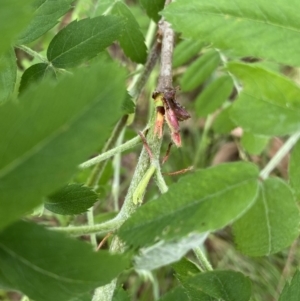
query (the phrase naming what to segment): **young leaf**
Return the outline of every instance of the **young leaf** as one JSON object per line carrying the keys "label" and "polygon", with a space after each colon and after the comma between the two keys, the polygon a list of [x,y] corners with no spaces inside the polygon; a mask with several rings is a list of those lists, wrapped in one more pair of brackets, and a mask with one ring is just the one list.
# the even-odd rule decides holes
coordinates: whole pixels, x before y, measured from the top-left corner
{"label": "young leaf", "polygon": [[52,67],[45,63],[39,63],[33,65],[27,69],[26,69],[21,78],[21,80],[19,90],[20,93],[24,92],[30,85],[37,82],[42,80],[46,77],[51,77],[55,78],[56,76],[54,69]]}
{"label": "young leaf", "polygon": [[76,297],[88,292],[97,287],[108,283],[120,273],[128,265],[128,260],[120,255],[110,255],[107,251],[93,252],[90,245],[77,240],[72,239],[61,233],[46,229],[35,224],[19,221],[6,228],[0,235],[0,264],[1,268],[0,279],[0,285],[7,288],[20,291],[36,301],[51,301],[55,300],[66,301],[72,300]]}
{"label": "young leaf", "polygon": [[231,94],[233,87],[233,83],[231,77],[227,75],[223,75],[225,76],[220,77],[208,85],[204,90],[197,98],[195,102],[196,104],[196,112],[198,116],[206,116],[213,112],[223,104]]}
{"label": "young leaf", "polygon": [[35,11],[34,15],[29,24],[23,31],[20,35],[17,42],[19,44],[26,44],[31,42],[35,40],[41,36],[53,27],[58,23],[58,19],[70,10],[73,0],[35,0],[33,7]]}
{"label": "young leaf", "polygon": [[[199,39],[212,44],[217,48],[224,50],[228,49],[234,54],[241,56],[253,56],[266,58],[290,65],[300,65],[300,57],[294,50],[300,48],[300,37],[299,33],[300,21],[296,12],[300,10],[300,2],[297,0],[290,0],[288,6],[284,0],[277,0],[275,5],[270,5],[270,1],[266,1],[230,0],[216,0],[206,1],[192,0],[187,2],[186,0],[179,0],[167,6],[167,7],[162,13],[171,24],[176,31],[182,32],[184,36],[195,39]],[[282,43],[283,40],[287,42]]]}
{"label": "young leaf", "polygon": [[232,105],[229,105],[228,107],[224,109],[219,113],[214,121],[213,125],[212,127],[215,132],[221,134],[226,134],[231,132],[237,125],[232,121],[230,117],[231,113]]}
{"label": "young leaf", "polygon": [[274,135],[285,135],[294,133],[300,130],[300,89],[295,83],[281,75],[260,67],[256,66],[233,62],[228,67],[230,71],[242,81],[244,88],[238,99],[234,104],[231,112],[231,116],[235,122],[247,131],[257,134],[273,136]]}
{"label": "young leaf", "polygon": [[197,55],[204,45],[205,44],[201,41],[188,39],[181,42],[177,45],[176,46],[174,50],[173,67],[175,68],[179,67],[190,60],[192,58],[196,55]]}
{"label": "young leaf", "polygon": [[97,195],[91,188],[83,186],[80,184],[69,184],[53,194],[48,197],[45,203],[45,208],[55,213],[65,215],[69,215],[80,214],[86,212],[97,200]]}
{"label": "young leaf", "polygon": [[300,168],[299,170],[300,162],[300,141],[298,141],[294,147],[292,151],[291,157],[289,163],[289,177],[290,183],[294,191],[298,201],[299,199],[300,201]]}
{"label": "young leaf", "polygon": [[[1,0],[0,19],[0,30],[1,34],[0,51],[0,57],[9,50],[12,44],[15,40],[17,36],[21,31],[28,23],[31,17],[32,17],[31,6],[34,0],[22,0],[21,2],[18,0]],[[1,64],[0,69],[1,71]]]}
{"label": "young leaf", "polygon": [[188,68],[184,74],[181,80],[181,87],[183,91],[190,91],[194,89],[203,83],[213,72],[218,66],[220,62],[220,56],[215,50],[211,50],[205,53],[192,64]]}
{"label": "young leaf", "polygon": [[134,259],[135,264],[134,265],[136,270],[148,270],[150,271],[169,264],[175,262],[179,260],[190,250],[199,246],[204,242],[207,237],[207,234],[191,234],[186,237],[180,239],[175,241],[165,242],[161,241],[154,245],[140,250],[140,254],[136,257]]}
{"label": "young leaf", "polygon": [[158,13],[164,8],[165,0],[139,0],[139,1],[142,6],[146,11],[147,15],[156,22],[158,22],[160,18],[159,14]]}
{"label": "young leaf", "polygon": [[283,181],[278,178],[270,178],[263,182],[260,188],[259,196],[257,200],[247,213],[234,223],[233,228],[234,229],[235,241],[239,250],[243,253],[250,256],[260,256],[269,255],[278,252],[291,244],[299,234],[298,225],[299,227],[299,212],[291,190]]}
{"label": "young leaf", "polygon": [[[252,286],[250,280],[241,273],[232,271],[208,271],[210,272],[201,273],[188,278],[183,281],[189,285],[184,286],[189,294],[189,290],[193,290],[193,294],[195,294],[194,290],[198,290],[198,294],[203,293],[209,296],[218,300],[221,299],[225,301],[249,301],[251,294]],[[211,300],[209,299],[199,299],[202,300]]]}
{"label": "young leaf", "polygon": [[47,58],[56,68],[68,68],[77,66],[85,60],[88,60],[94,57],[119,38],[125,24],[124,19],[118,16],[101,16],[91,19],[85,19],[78,21],[74,21],[61,30],[51,41],[47,51]]}
{"label": "young leaf", "polygon": [[267,145],[269,141],[269,138],[264,136],[258,135],[248,132],[244,132],[242,137],[241,139],[241,143],[244,149],[249,153],[254,155],[258,155],[264,150]]}
{"label": "young leaf", "polygon": [[171,240],[179,238],[192,232],[200,232],[212,231],[223,227],[243,214],[253,203],[257,195],[258,185],[257,181],[258,173],[257,169],[253,164],[239,162],[239,163],[224,164],[204,170],[200,170],[192,175],[187,176],[183,178],[177,183],[171,186],[168,192],[159,197],[157,200],[150,202],[139,208],[121,227],[119,233],[120,237],[126,242],[135,246],[141,246],[152,243],[156,240],[160,239],[165,240]]}
{"label": "young leaf", "polygon": [[112,11],[113,14],[118,15],[124,18],[126,22],[124,30],[121,35],[118,39],[122,48],[127,56],[135,62],[141,64],[145,63],[147,56],[147,50],[144,37],[141,31],[138,23],[128,7],[122,1],[117,1],[114,5]]}
{"label": "young leaf", "polygon": [[11,49],[6,53],[0,57],[0,103],[3,101],[7,100],[12,94],[13,93],[16,81],[17,73],[16,57],[13,49]]}
{"label": "young leaf", "polygon": [[109,135],[111,127],[121,115],[121,103],[126,91],[124,86],[125,80],[125,73],[116,64],[102,62],[101,64],[74,74],[72,77],[65,77],[56,84],[52,82],[44,81],[34,89],[29,89],[21,96],[19,104],[8,102],[0,107],[0,135],[1,139],[0,148],[0,228],[6,225],[40,204],[42,197],[48,195],[68,182],[70,178],[76,170],[78,164],[85,160],[96,148],[101,146]]}
{"label": "young leaf", "polygon": [[297,270],[294,275],[290,283],[287,282],[279,298],[279,301],[298,301],[300,293],[300,271],[298,270]]}

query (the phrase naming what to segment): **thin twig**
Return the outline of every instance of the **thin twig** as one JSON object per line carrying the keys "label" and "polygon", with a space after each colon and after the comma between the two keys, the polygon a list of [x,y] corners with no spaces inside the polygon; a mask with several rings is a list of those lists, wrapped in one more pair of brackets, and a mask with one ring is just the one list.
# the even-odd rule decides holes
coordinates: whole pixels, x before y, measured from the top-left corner
{"label": "thin twig", "polygon": [[48,58],[44,57],[35,51],[28,47],[24,45],[16,45],[15,47],[25,52],[31,56],[31,57],[39,59],[41,61],[46,64],[50,64],[50,62],[46,59]]}
{"label": "thin twig", "polygon": [[268,178],[268,177],[270,174],[276,167],[281,161],[289,152],[299,139],[300,137],[300,132],[296,132],[298,133],[293,134],[284,144],[275,155],[268,163],[265,167],[260,173],[260,178],[264,180],[264,179]]}
{"label": "thin twig", "polygon": [[[164,91],[164,89],[172,87],[172,60],[174,36],[174,32],[167,23],[163,21],[165,25],[160,27],[163,35],[161,60],[160,73],[157,90]],[[143,148],[129,188],[119,215],[128,219],[137,208],[138,206],[133,203],[133,196],[140,182],[146,173],[150,165],[149,156],[145,148]],[[149,124],[149,131],[147,137],[147,142],[153,154],[153,160],[159,162],[159,157],[161,145],[161,141],[154,132],[156,114],[153,111]],[[116,285],[117,279],[114,279],[111,283],[97,289],[96,290],[92,301],[111,301]],[[125,247],[119,238],[116,236],[112,242],[110,250],[113,252],[124,252]],[[163,53],[164,50],[167,53]]]}
{"label": "thin twig", "polygon": [[115,147],[95,157],[84,162],[79,165],[79,168],[82,169],[88,168],[100,162],[108,159],[114,156],[115,155],[125,151],[134,147],[141,143],[141,139],[140,136],[136,136],[136,137],[122,144]]}

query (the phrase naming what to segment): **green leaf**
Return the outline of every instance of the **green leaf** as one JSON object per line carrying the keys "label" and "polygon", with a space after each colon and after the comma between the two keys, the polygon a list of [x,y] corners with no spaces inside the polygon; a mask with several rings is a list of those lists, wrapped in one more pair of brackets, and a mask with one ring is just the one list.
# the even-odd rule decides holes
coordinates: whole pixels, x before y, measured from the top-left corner
{"label": "green leaf", "polygon": [[117,1],[114,5],[112,11],[113,14],[118,15],[124,18],[126,22],[124,30],[118,40],[119,40],[121,46],[127,56],[133,61],[141,64],[145,63],[147,56],[147,48],[145,44],[145,40],[138,23],[128,7],[122,1]]}
{"label": "green leaf", "polygon": [[225,108],[219,113],[215,119],[212,127],[215,132],[221,134],[226,134],[231,132],[237,125],[232,121],[230,117],[231,113],[232,105],[229,105],[229,106]]}
{"label": "green leaf", "polygon": [[0,107],[0,192],[0,228],[15,220],[41,203],[42,197],[48,195],[66,184],[77,169],[77,165],[85,160],[95,149],[100,147],[106,140],[110,133],[111,128],[121,115],[121,103],[126,91],[124,86],[125,80],[125,72],[116,65],[103,62],[91,68],[87,68],[73,75],[64,78],[56,84],[51,81],[43,81],[34,89],[29,89],[21,96],[19,104],[9,102]]}
{"label": "green leaf", "polygon": [[[201,273],[189,278],[188,278],[183,281],[188,283],[187,290],[191,289],[196,290],[200,293],[198,294],[203,293],[218,300],[221,299],[225,301],[249,301],[251,294],[251,283],[249,279],[239,272],[229,271],[208,271],[210,272]],[[198,299],[201,300],[211,300],[209,299]]]}
{"label": "green leaf", "polygon": [[125,97],[122,104],[122,109],[124,114],[130,114],[135,112],[135,105],[133,101],[131,95],[130,97],[129,93],[126,93]]}
{"label": "green leaf", "polygon": [[191,234],[186,237],[173,241],[167,242],[163,242],[161,241],[156,244],[149,247],[141,249],[139,255],[134,258],[134,265],[135,269],[140,270],[146,270],[150,271],[180,260],[186,253],[192,249],[197,247],[203,243],[207,237],[207,234]]}
{"label": "green leaf", "polygon": [[259,155],[264,150],[267,145],[269,141],[269,138],[264,136],[258,135],[248,132],[244,132],[242,137],[241,139],[241,143],[244,149],[249,153],[255,155]]}
{"label": "green leaf", "polygon": [[186,63],[192,58],[199,53],[199,51],[203,48],[204,44],[202,41],[189,39],[181,42],[177,45],[176,46],[174,50],[173,65],[174,68],[180,67],[182,65]]}
{"label": "green leaf", "polygon": [[80,64],[85,60],[88,60],[94,57],[119,38],[125,24],[124,19],[117,16],[100,16],[92,19],[85,19],[78,21],[73,21],[60,31],[51,41],[47,51],[47,58],[56,68],[67,68],[74,67]]}
{"label": "green leaf", "polygon": [[36,83],[40,81],[49,76],[55,78],[56,74],[53,68],[49,65],[45,63],[39,63],[33,65],[27,69],[26,69],[21,78],[21,80],[19,90],[20,93],[24,92],[31,84]]}
{"label": "green leaf", "polygon": [[52,28],[58,23],[58,19],[65,14],[71,9],[71,3],[75,1],[72,0],[35,0],[33,9],[35,9],[34,15],[29,24],[23,31],[20,35],[18,39],[18,44],[27,44],[35,40]]}
{"label": "green leaf", "polygon": [[199,268],[193,263],[187,259],[183,257],[180,261],[172,265],[172,266],[175,271],[175,275],[182,285],[183,286],[186,293],[189,297],[189,300],[198,301],[217,301],[217,299],[211,297],[202,291],[200,291],[197,286],[197,288],[191,285],[189,280],[193,275],[193,277],[199,274],[200,272]]}
{"label": "green leaf", "polygon": [[279,298],[279,301],[298,301],[300,293],[300,271],[298,270],[297,270],[294,275],[290,283],[287,282]]}
{"label": "green leaf", "polygon": [[188,67],[183,76],[181,80],[181,87],[183,91],[190,91],[201,85],[213,72],[218,66],[220,62],[220,57],[218,53],[214,50],[210,50],[204,54]]}
{"label": "green leaf", "polygon": [[160,301],[190,301],[190,299],[187,294],[185,290],[182,286],[178,286],[176,287],[164,295],[158,300]]}
{"label": "green leaf", "polygon": [[289,163],[289,180],[292,187],[298,200],[300,199],[300,168],[299,170],[300,162],[300,141],[298,141],[294,147],[292,151]]}
{"label": "green leaf", "polygon": [[213,112],[223,104],[227,99],[230,95],[233,89],[233,83],[231,77],[227,75],[218,78],[207,86],[200,94],[195,101],[196,105],[196,112],[198,116],[202,116],[204,117]]}
{"label": "green leaf", "polygon": [[247,131],[257,134],[270,136],[277,135],[284,135],[291,134],[300,130],[300,88],[294,82],[283,76],[263,68],[256,66],[233,62],[228,65],[229,71],[242,81],[243,86],[243,90],[234,104],[231,112],[231,116],[235,122]]}
{"label": "green leaf", "polygon": [[234,223],[234,228],[235,241],[239,250],[243,253],[250,256],[260,256],[269,255],[278,252],[291,244],[299,234],[298,225],[299,227],[299,212],[291,190],[280,178],[269,178],[261,184],[259,195],[257,200],[247,213]]}
{"label": "green leaf", "polygon": [[119,233],[120,237],[126,242],[135,246],[142,246],[146,244],[150,244],[158,240],[171,240],[179,238],[192,232],[201,232],[212,231],[223,227],[243,214],[253,203],[256,197],[258,186],[257,180],[258,174],[257,168],[253,164],[239,162],[239,163],[224,164],[204,170],[200,170],[192,175],[186,176],[170,187],[169,191],[161,196],[156,200],[148,203],[138,209],[121,227]]}
{"label": "green leaf", "polygon": [[17,73],[17,67],[15,54],[13,49],[10,49],[9,51],[2,56],[0,58],[0,102],[5,101],[11,96],[14,91],[16,81]]}
{"label": "green leaf", "polygon": [[[273,6],[270,1],[266,1],[230,0],[213,0],[209,1],[193,0],[187,2],[186,0],[179,0],[174,3],[170,4],[162,13],[171,24],[176,31],[182,32],[185,37],[200,39],[222,50],[230,50],[234,55],[262,57],[290,65],[300,65],[300,58],[295,49],[300,49],[300,36],[299,34],[300,22],[296,12],[300,10],[300,2],[297,0],[290,0],[288,6],[285,0],[278,0]],[[282,43],[283,40],[287,42]]]}
{"label": "green leaf", "polygon": [[164,8],[165,0],[139,0],[139,1],[142,6],[146,11],[147,15],[156,22],[158,22],[160,18],[159,14],[158,13]]}
{"label": "green leaf", "polygon": [[0,235],[0,285],[10,289],[19,290],[36,301],[51,301],[55,300],[66,301],[71,300],[99,286],[107,284],[121,272],[128,265],[128,260],[120,255],[110,255],[107,251],[93,252],[91,246],[78,240],[72,239],[61,233],[46,229],[35,224],[19,221],[6,228]]}
{"label": "green leaf", "polygon": [[80,184],[69,184],[53,194],[48,197],[45,203],[45,208],[55,213],[65,215],[71,215],[80,214],[86,212],[97,200],[97,195],[91,188],[83,186]]}
{"label": "green leaf", "polygon": [[34,0],[22,0],[21,2],[18,0],[1,0],[0,19],[0,30],[1,34],[0,53],[0,57],[10,49],[11,45],[15,40],[17,36],[21,31],[28,23],[31,17],[32,17],[31,6]]}

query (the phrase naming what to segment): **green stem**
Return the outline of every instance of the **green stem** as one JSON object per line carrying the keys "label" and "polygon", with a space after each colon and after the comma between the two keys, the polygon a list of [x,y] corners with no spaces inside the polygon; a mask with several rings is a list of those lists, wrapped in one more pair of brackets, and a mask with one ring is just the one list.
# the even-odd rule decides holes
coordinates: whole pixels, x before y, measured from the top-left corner
{"label": "green stem", "polygon": [[91,159],[86,161],[79,165],[79,168],[82,169],[88,168],[112,157],[136,146],[141,143],[141,139],[140,136],[138,136],[134,138],[103,153]]}
{"label": "green stem", "polygon": [[193,250],[202,267],[205,271],[212,271],[213,269],[210,263],[204,254],[201,248],[199,247],[194,249]]}
{"label": "green stem", "polygon": [[204,162],[204,157],[205,151],[207,147],[209,139],[208,138],[208,134],[211,127],[213,123],[213,117],[212,115],[208,115],[206,120],[205,123],[202,135],[200,141],[195,157],[194,163],[194,167],[198,167],[197,166],[199,163],[201,167],[202,166]]}
{"label": "green stem", "polygon": [[51,63],[47,60],[48,59],[44,57],[35,51],[28,47],[24,45],[17,45],[16,48],[20,49],[28,54],[34,58],[36,58],[40,60],[41,61],[46,64],[50,64]]}
{"label": "green stem", "polygon": [[289,152],[299,139],[300,137],[300,132],[296,132],[298,133],[293,134],[284,144],[275,155],[268,163],[265,167],[260,173],[260,178],[264,179],[268,178],[269,175],[276,167],[281,161]]}
{"label": "green stem", "polygon": [[[112,134],[110,138],[107,142],[103,149],[103,152],[106,152],[114,146],[120,134],[125,126],[127,121],[128,115],[124,115],[118,123],[114,129]],[[87,186],[95,189],[102,174],[105,168],[107,161],[101,161],[96,164],[86,184]]]}
{"label": "green stem", "polygon": [[116,217],[112,219],[102,223],[93,225],[81,226],[58,227],[53,227],[49,229],[61,232],[67,232],[67,233],[75,236],[86,235],[96,233],[101,235],[102,234],[107,234],[108,232],[112,232],[119,228],[122,225],[125,220],[124,216],[118,215]]}
{"label": "green stem", "polygon": [[[114,205],[114,209],[117,213],[119,210],[119,200],[120,184],[120,180],[121,160],[121,155],[122,154],[118,153],[114,156],[113,163],[114,174],[112,188],[112,193]],[[125,130],[124,127],[117,141],[117,146],[120,146],[122,143],[124,136]]]}

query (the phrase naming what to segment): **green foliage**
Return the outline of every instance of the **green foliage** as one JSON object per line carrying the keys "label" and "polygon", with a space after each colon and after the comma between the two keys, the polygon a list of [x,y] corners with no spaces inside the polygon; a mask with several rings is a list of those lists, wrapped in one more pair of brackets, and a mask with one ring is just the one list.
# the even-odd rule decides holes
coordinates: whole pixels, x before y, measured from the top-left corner
{"label": "green foliage", "polygon": [[32,84],[42,80],[49,76],[55,78],[56,76],[55,72],[52,67],[45,63],[37,63],[39,64],[35,64],[30,67],[23,73],[20,84],[19,91],[21,93],[25,90]]}
{"label": "green foliage", "polygon": [[226,134],[228,133],[236,127],[236,125],[232,120],[230,117],[231,115],[232,106],[231,105],[227,107],[220,112],[215,119],[213,126],[213,130],[217,133],[222,134]]}
{"label": "green foliage", "polygon": [[300,130],[300,103],[298,100],[300,97],[300,89],[295,83],[283,76],[258,66],[238,63],[233,62],[229,64],[228,69],[243,83],[243,90],[240,94],[231,112],[231,116],[235,122],[246,130],[253,133],[272,136],[273,135],[282,135],[291,134]]}
{"label": "green foliage", "polygon": [[241,273],[232,271],[212,271],[203,273],[188,278],[183,281],[188,282],[188,286],[186,286],[187,292],[197,290],[199,295],[202,293],[203,297],[199,298],[199,300],[207,301],[212,300],[217,300],[221,299],[225,301],[249,301],[251,294],[251,284],[250,280]]}
{"label": "green foliage", "polygon": [[88,60],[94,57],[108,46],[120,36],[124,25],[125,24],[124,19],[116,16],[101,16],[91,19],[85,19],[78,21],[74,21],[61,30],[51,41],[47,51],[47,58],[56,68],[68,68],[77,66],[85,60]]}
{"label": "green foliage", "polygon": [[244,132],[242,137],[241,140],[241,144],[245,150],[249,153],[254,155],[258,155],[264,150],[266,146],[269,141],[269,138],[264,136],[258,135],[248,132]]}
{"label": "green foliage", "polygon": [[210,50],[204,54],[193,63],[189,67],[184,74],[181,81],[181,86],[183,91],[190,91],[194,89],[204,82],[212,73],[218,66],[220,62],[220,58],[218,53],[214,50]]}
{"label": "green foliage", "polygon": [[233,83],[231,77],[227,75],[223,76],[218,78],[207,86],[201,94],[200,93],[195,102],[196,102],[196,112],[198,116],[205,116],[213,112],[223,104],[227,99],[230,95],[233,89]]}
{"label": "green foliage", "polygon": [[87,187],[83,186],[80,184],[71,184],[64,187],[58,191],[48,197],[45,203],[45,208],[55,213],[65,215],[71,215],[80,214],[86,212],[97,200],[97,195],[94,191]]}
{"label": "green foliage", "polygon": [[66,13],[71,9],[71,4],[74,0],[35,0],[32,8],[35,9],[34,15],[27,27],[23,31],[19,36],[17,43],[20,44],[27,44],[35,40],[41,36],[48,31],[58,23],[58,19]]}
{"label": "green foliage", "polygon": [[[72,77],[65,77],[55,85],[51,82],[45,81],[35,88],[31,89],[21,97],[19,106],[9,102],[0,108],[0,128],[1,132],[0,157],[2,158],[0,166],[0,187],[1,191],[0,202],[0,228],[6,225],[41,203],[41,198],[65,184],[76,170],[76,166],[81,162],[100,144],[104,142],[109,135],[112,124],[120,115],[121,101],[126,93],[123,86],[124,74],[113,64],[101,63],[102,69],[97,66],[77,73]],[[109,96],[110,102],[105,102]],[[89,80],[85,81],[88,73]],[[102,121],[100,126],[98,119]],[[101,85],[99,91],[99,81]],[[9,122],[14,119],[14,123]]]}
{"label": "green foliage", "polygon": [[[299,1],[243,0],[178,0],[164,7],[165,0],[116,1],[26,0],[2,0],[0,6],[0,285],[0,300],[11,301],[11,290],[25,294],[18,299],[40,301],[57,300],[68,301],[175,300],[226,301],[299,300],[299,270],[283,289],[285,280],[291,278],[300,259],[297,239],[299,228],[300,164],[300,109],[299,69],[300,23],[297,13],[300,7]],[[184,91],[176,97],[187,109],[191,117],[187,122],[176,124],[184,119],[180,105],[172,102],[172,93],[165,93],[162,105],[155,114],[151,93],[158,89],[169,90],[162,81],[172,83]],[[182,148],[169,151],[169,160],[162,167],[160,161],[168,144],[169,135],[156,136],[163,120],[173,129],[173,139],[181,135]],[[141,156],[131,152],[122,143],[135,137],[145,124],[148,129],[143,131],[149,146],[147,153],[145,140]],[[104,160],[94,168],[82,170],[84,161],[99,155],[109,156],[111,147],[117,155],[108,163]],[[173,39],[171,34],[165,35],[163,23],[154,29],[152,19],[157,23],[163,15],[176,32],[174,44],[165,45],[164,40]],[[175,49],[172,73],[161,70],[155,60],[159,55],[163,63],[169,60],[173,45]],[[158,40],[156,51],[147,56],[144,35],[147,31],[147,42]],[[109,255],[107,251],[93,251],[90,244],[79,240],[91,241],[94,248],[100,243],[99,247],[128,255]],[[61,231],[82,237],[78,239],[70,238]],[[146,201],[146,205],[135,204],[136,199]],[[169,171],[177,171],[170,178],[164,174]],[[93,295],[94,289],[109,284],[99,290]],[[124,129],[134,121],[130,131]],[[154,83],[158,77],[160,82],[156,88]],[[152,65],[156,66],[149,79]],[[188,170],[188,176],[179,175]]]}
{"label": "green foliage", "polygon": [[[21,2],[17,0],[2,0],[0,6],[0,30],[1,34],[0,53],[0,57],[10,49],[12,43],[16,40],[19,33],[29,22],[32,15],[31,9],[31,5],[34,0],[25,0]],[[1,64],[0,69],[1,71]],[[14,22],[11,21],[14,20]]]}
{"label": "green foliage", "polygon": [[137,210],[120,228],[119,234],[124,241],[131,245],[138,246],[142,246],[153,243],[157,239],[169,240],[178,238],[195,231],[200,232],[212,231],[223,227],[244,213],[254,202],[257,192],[258,186],[257,179],[258,175],[256,167],[253,164],[241,163],[226,164],[203,170],[197,172],[192,175],[184,177],[177,183],[170,187],[169,191],[161,196],[156,200],[146,204]]}
{"label": "green foliage", "polygon": [[151,18],[156,22],[160,19],[160,17],[158,13],[164,8],[164,5],[165,1],[163,0],[139,0],[139,1],[142,6],[146,11],[147,15]]}
{"label": "green foliage", "polygon": [[293,277],[293,278],[290,283],[286,283],[286,284],[280,296],[279,301],[297,301],[299,297],[300,291],[300,274],[299,270],[297,270]]}
{"label": "green foliage", "polygon": [[[295,12],[300,9],[300,3],[296,0],[291,0],[287,6],[284,0],[277,0],[275,6],[273,2],[267,1],[229,0],[212,0],[208,2],[201,0],[192,0],[187,3],[185,0],[178,0],[165,9],[162,13],[178,32],[182,32],[185,37],[204,40],[208,43],[212,43],[215,47],[239,56],[251,56],[260,57],[291,65],[300,65],[300,59],[295,49],[299,49],[300,45],[300,37],[298,33],[300,22]],[[266,46],[262,47],[262,42]],[[285,43],[281,43],[284,39]]]}
{"label": "green foliage", "polygon": [[145,44],[143,35],[140,30],[139,25],[135,19],[134,15],[133,15],[128,7],[121,1],[117,1],[113,6],[112,13],[120,16],[126,19],[126,23],[125,28],[122,34],[119,38],[119,42],[125,53],[125,54],[135,62],[143,64],[146,60],[147,54],[147,49]]}
{"label": "green foliage", "polygon": [[181,42],[176,46],[174,50],[173,67],[176,68],[186,63],[191,59],[197,54],[198,54],[204,45],[205,44],[201,41],[193,40],[189,39]]}
{"label": "green foliage", "polygon": [[253,206],[249,209],[245,215],[235,222],[234,227],[234,234],[238,249],[246,255],[255,256],[260,256],[269,255],[277,252],[290,245],[299,234],[299,212],[291,190],[288,185],[278,178],[271,178],[264,181],[260,186],[259,196]]}
{"label": "green foliage", "polygon": [[21,291],[34,300],[42,300],[49,301],[58,300],[65,301],[70,300],[79,295],[88,292],[100,285],[106,284],[119,274],[127,265],[128,261],[120,255],[110,255],[104,251],[96,253],[92,251],[91,247],[85,243],[69,238],[62,234],[47,230],[40,226],[31,223],[23,222],[17,222],[4,230],[0,235],[0,264],[1,268],[0,279],[0,285],[5,288],[16,289]]}
{"label": "green foliage", "polygon": [[14,91],[15,83],[16,83],[17,71],[16,58],[13,49],[11,49],[6,53],[0,57],[0,103],[6,100],[11,96]]}

